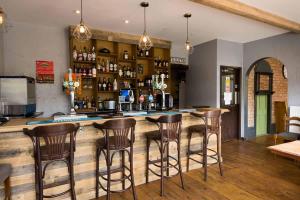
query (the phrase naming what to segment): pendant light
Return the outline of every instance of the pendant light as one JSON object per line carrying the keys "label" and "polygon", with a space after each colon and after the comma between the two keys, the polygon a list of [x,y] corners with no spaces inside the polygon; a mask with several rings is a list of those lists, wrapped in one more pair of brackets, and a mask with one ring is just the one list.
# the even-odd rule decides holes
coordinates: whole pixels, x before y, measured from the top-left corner
{"label": "pendant light", "polygon": [[88,27],[84,24],[83,19],[83,17],[82,0],[81,1],[81,9],[80,14],[81,12],[81,18],[80,22],[75,28],[73,32],[73,36],[75,39],[84,41],[86,40],[90,40],[92,36],[92,34]]}
{"label": "pendant light", "polygon": [[4,25],[4,16],[5,14],[2,8],[0,6],[0,27],[3,23]]}
{"label": "pendant light", "polygon": [[147,50],[152,49],[150,48],[154,45],[153,44],[149,36],[146,31],[146,8],[149,7],[149,3],[147,2],[143,2],[139,5],[144,8],[144,31],[139,41],[139,49],[143,50]]}
{"label": "pendant light", "polygon": [[185,44],[185,48],[188,53],[191,54],[193,53],[193,47],[190,41],[189,40],[189,28],[188,24],[189,26],[189,21],[188,21],[191,16],[192,16],[191,13],[185,13],[184,16],[187,20],[187,35]]}

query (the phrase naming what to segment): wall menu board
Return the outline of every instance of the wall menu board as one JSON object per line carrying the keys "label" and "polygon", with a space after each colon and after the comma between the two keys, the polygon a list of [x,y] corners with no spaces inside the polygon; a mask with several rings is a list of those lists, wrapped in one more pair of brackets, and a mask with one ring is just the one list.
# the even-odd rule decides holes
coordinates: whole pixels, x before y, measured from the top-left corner
{"label": "wall menu board", "polygon": [[36,61],[36,82],[39,83],[49,83],[53,84],[54,82],[54,65],[53,61]]}

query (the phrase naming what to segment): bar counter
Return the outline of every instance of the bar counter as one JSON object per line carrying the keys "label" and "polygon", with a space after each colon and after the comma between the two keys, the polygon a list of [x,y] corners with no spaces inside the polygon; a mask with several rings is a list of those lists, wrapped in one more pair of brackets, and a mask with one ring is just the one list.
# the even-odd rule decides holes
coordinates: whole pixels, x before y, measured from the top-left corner
{"label": "bar counter", "polygon": [[[29,137],[23,134],[23,128],[27,128],[31,129],[39,125],[26,125],[27,121],[33,119],[13,119],[6,124],[0,127],[0,163],[10,163],[13,168],[11,179],[12,195],[12,200],[28,200],[35,199],[34,164],[32,149],[32,142]],[[95,166],[96,140],[104,136],[102,132],[98,131],[92,126],[93,122],[102,123],[108,119],[96,119],[98,120],[73,121],[67,123],[79,123],[81,127],[77,134],[76,141],[76,149],[74,162],[75,187],[77,199],[90,199],[95,198]],[[146,151],[146,145],[145,132],[159,129],[155,125],[145,120],[145,116],[132,117],[137,121],[135,132],[134,155],[134,173],[136,186],[145,183]],[[193,117],[188,113],[182,113],[183,117],[182,123],[181,146],[181,151],[183,172],[186,171],[187,132],[187,128],[192,125],[203,123],[201,120]],[[58,182],[67,178],[68,173],[65,163],[58,162],[50,166],[46,172],[45,179],[47,184]],[[69,184],[45,190],[45,194],[50,194],[59,192],[69,188]],[[158,148],[155,142],[151,143],[150,158],[155,159],[159,158]],[[192,139],[192,148],[200,148],[200,137]],[[216,138],[211,138],[209,142],[209,147],[216,150]],[[201,168],[200,164],[194,162],[190,162],[190,169]],[[103,157],[100,157],[100,169],[104,170],[106,167]],[[150,173],[149,180],[152,181],[160,178]],[[170,155],[174,154],[176,147],[171,145],[170,148]],[[3,188],[0,188],[0,199],[3,199]],[[70,199],[68,193],[59,199]],[[119,188],[122,184],[115,184],[112,188]],[[104,191],[100,189],[100,195],[105,195]],[[150,117],[160,117],[159,113]],[[113,167],[117,166],[119,162],[114,162]],[[208,162],[213,162],[213,160],[208,160]],[[204,111],[198,111],[200,114]],[[221,111],[226,113],[226,110]]]}

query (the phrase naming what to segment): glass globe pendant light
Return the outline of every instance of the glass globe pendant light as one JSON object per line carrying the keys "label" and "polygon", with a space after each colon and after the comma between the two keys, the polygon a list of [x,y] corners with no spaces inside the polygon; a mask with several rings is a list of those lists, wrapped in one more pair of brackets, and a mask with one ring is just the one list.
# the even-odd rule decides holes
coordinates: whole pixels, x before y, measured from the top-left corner
{"label": "glass globe pendant light", "polygon": [[5,14],[2,8],[0,6],[0,27],[3,23],[4,25],[4,16]]}
{"label": "glass globe pendant light", "polygon": [[189,25],[188,21],[191,16],[192,16],[191,13],[185,13],[184,16],[187,20],[187,36],[185,44],[185,50],[190,54],[194,53],[193,52],[193,47],[190,41],[189,40],[189,28],[188,24]]}
{"label": "glass globe pendant light", "polygon": [[149,36],[146,31],[146,7],[149,7],[149,3],[147,2],[143,2],[139,5],[144,8],[144,31],[139,41],[139,49],[143,50],[147,50],[152,49],[150,48],[154,45],[153,44]]}
{"label": "glass globe pendant light", "polygon": [[86,40],[90,40],[92,36],[92,34],[88,27],[84,24],[83,19],[83,17],[82,0],[81,1],[81,18],[80,22],[75,28],[73,32],[73,36],[75,39],[84,41]]}

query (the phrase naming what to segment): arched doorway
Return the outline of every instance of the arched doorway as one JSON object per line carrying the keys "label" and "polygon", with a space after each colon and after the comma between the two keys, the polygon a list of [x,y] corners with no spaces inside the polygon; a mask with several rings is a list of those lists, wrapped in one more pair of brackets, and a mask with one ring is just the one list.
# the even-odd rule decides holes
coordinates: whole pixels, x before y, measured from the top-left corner
{"label": "arched doorway", "polygon": [[275,58],[270,57],[264,58],[258,60],[252,64],[247,73],[247,100],[248,104],[246,110],[247,108],[247,118],[248,130],[250,130],[252,136],[258,136],[276,132],[275,131],[275,117],[274,106],[275,102],[284,102],[287,106],[288,98],[288,81],[284,75],[283,71],[284,65],[281,61]]}

